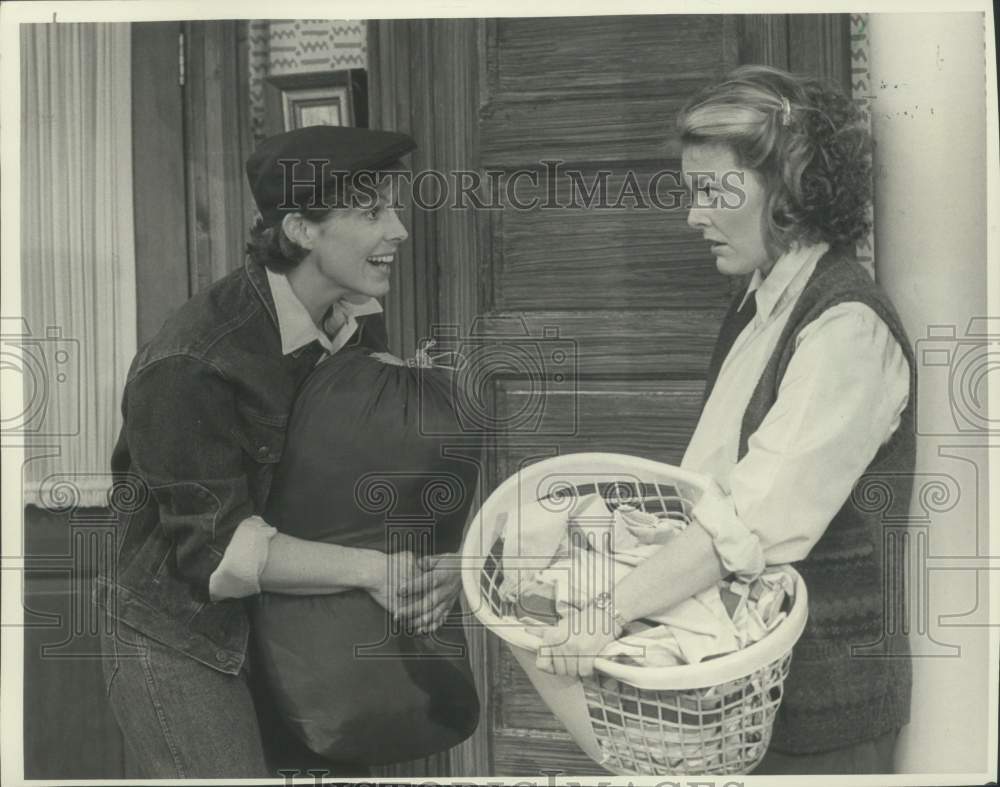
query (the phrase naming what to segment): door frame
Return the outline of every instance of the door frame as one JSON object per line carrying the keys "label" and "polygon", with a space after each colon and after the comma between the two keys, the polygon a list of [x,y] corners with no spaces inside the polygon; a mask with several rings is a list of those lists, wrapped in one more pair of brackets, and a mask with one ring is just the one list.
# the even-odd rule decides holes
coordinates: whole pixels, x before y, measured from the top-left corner
{"label": "door frame", "polygon": [[[369,92],[369,128],[399,131],[413,135],[419,146],[408,158],[413,172],[432,170],[445,173],[468,168],[477,160],[480,95],[480,57],[484,49],[487,21],[482,19],[405,20],[373,20],[368,23]],[[440,260],[483,260],[482,239],[490,236],[481,229],[479,212],[454,210],[414,211],[411,203],[404,211],[403,222],[410,229],[411,240],[399,248],[399,264],[393,267],[391,289],[384,306],[390,348],[403,357],[412,356],[420,339],[429,336],[434,326],[455,326],[466,335],[479,308],[479,264],[453,267],[441,276]],[[470,739],[422,764],[411,763],[383,775],[483,775],[489,768],[488,704],[486,636],[478,626],[468,630],[470,657],[482,704],[480,727]],[[442,106],[454,110],[448,118],[441,115]]]}

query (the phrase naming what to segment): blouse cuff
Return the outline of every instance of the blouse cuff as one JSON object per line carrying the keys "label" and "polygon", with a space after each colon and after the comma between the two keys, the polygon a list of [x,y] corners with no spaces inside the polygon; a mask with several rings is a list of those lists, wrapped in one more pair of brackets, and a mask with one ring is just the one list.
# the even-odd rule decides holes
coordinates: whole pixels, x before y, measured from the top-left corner
{"label": "blouse cuff", "polygon": [[711,535],[716,553],[726,570],[737,575],[743,581],[752,581],[763,572],[766,564],[758,535],[745,526],[737,515],[731,496],[719,494],[707,489],[692,511],[693,518]]}
{"label": "blouse cuff", "polygon": [[277,532],[275,528],[270,526],[260,517],[255,515],[247,518],[239,524],[232,537],[220,563],[209,578],[209,591],[212,602],[228,598],[242,598],[260,593],[260,578],[268,557],[270,541]]}

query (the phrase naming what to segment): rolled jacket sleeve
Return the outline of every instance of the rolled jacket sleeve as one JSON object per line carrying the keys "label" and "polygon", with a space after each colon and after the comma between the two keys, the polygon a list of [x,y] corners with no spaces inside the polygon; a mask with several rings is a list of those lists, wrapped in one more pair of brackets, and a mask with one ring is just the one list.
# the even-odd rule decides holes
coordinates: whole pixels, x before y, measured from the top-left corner
{"label": "rolled jacket sleeve", "polygon": [[867,305],[847,302],[831,308],[798,334],[796,349],[780,385],[777,399],[757,431],[749,437],[747,454],[736,464],[729,481],[732,515],[726,518],[732,528],[734,519],[758,536],[768,564],[792,562],[805,558],[849,496],[854,485],[899,424],[909,393],[909,369],[900,347],[887,326]]}
{"label": "rolled jacket sleeve", "polygon": [[244,454],[239,441],[234,389],[214,366],[186,355],[174,355],[150,363],[128,383],[124,432],[134,472],[144,479],[158,508],[159,520],[165,535],[172,543],[172,568],[207,597],[209,578],[218,566],[238,524],[255,513],[247,479]]}
{"label": "rolled jacket sleeve", "polygon": [[277,532],[275,528],[270,526],[260,516],[251,516],[240,523],[234,533],[219,565],[209,579],[209,589],[211,600],[216,601],[226,598],[241,598],[260,593],[260,578],[268,558],[270,541]]}

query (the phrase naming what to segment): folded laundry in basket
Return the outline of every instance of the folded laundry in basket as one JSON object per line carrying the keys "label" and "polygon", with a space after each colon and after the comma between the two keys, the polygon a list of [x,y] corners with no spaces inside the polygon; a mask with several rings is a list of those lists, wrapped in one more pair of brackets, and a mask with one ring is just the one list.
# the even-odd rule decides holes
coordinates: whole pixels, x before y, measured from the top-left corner
{"label": "folded laundry in basket", "polygon": [[[646,512],[623,503],[611,511],[599,493],[576,498],[534,500],[519,507],[505,526],[503,555],[504,577],[499,590],[506,601],[513,603],[513,613],[523,624],[554,625],[572,609],[583,609],[600,593],[609,592],[639,563],[664,547],[672,536],[687,526],[686,518]],[[724,580],[679,603],[632,623],[602,655],[644,667],[692,664],[739,650],[765,637],[785,616],[781,608],[794,589],[792,578],[779,567],[772,567],[750,582],[740,579]]]}
{"label": "folded laundry in basket", "polygon": [[[654,667],[696,663],[741,649],[761,639],[786,616],[779,608],[792,590],[791,578],[780,571],[770,571],[750,584],[739,581],[722,582],[667,609],[630,623],[620,637],[609,645],[601,655],[634,665]],[[573,547],[570,555],[555,561],[525,585],[515,605],[515,614],[522,623],[553,625],[572,608],[582,609],[595,594],[611,589],[633,567],[616,562],[607,565],[600,553]]]}
{"label": "folded laundry in basket", "polygon": [[652,667],[673,666],[687,663],[680,645],[670,628],[662,625],[644,629],[641,633],[629,634],[610,643],[602,652],[601,656],[633,664]]}
{"label": "folded laundry in basket", "polygon": [[756,604],[756,608],[765,622],[769,622],[773,628],[773,619],[778,613],[787,598],[794,596],[794,582],[789,574],[777,567],[772,567],[766,571],[754,582],[750,584],[749,596]]}
{"label": "folded laundry in basket", "polygon": [[668,666],[672,664],[692,664],[744,648],[763,638],[788,616],[781,608],[794,591],[793,579],[779,567],[773,567],[751,583],[739,581],[722,582],[662,612],[648,616],[642,623],[634,623],[627,627],[623,636],[608,646],[603,655],[639,666]]}
{"label": "folded laundry in basket", "polygon": [[619,656],[632,663],[644,666],[665,666],[673,664],[695,664],[707,658],[732,652],[742,647],[740,634],[723,605],[716,585],[662,612],[647,616],[646,620],[661,624],[635,633],[627,632],[610,646],[606,654]]}
{"label": "folded laundry in basket", "polygon": [[738,633],[742,648],[761,639],[785,617],[785,613],[781,612],[781,608],[786,598],[792,595],[794,587],[790,576],[781,570],[770,569],[751,583],[736,581],[724,583],[720,590],[720,595]]}
{"label": "folded laundry in basket", "polygon": [[514,614],[520,622],[529,624],[556,625],[562,617],[557,610],[555,585],[551,583],[541,582],[536,579],[528,586],[523,589],[514,603]]}
{"label": "folded laundry in basket", "polygon": [[640,510],[626,504],[618,507],[614,512],[615,522],[615,551],[631,550],[637,545],[657,545],[665,543],[675,533],[687,528],[688,521],[686,517],[668,514],[660,515]]}
{"label": "folded laundry in basket", "polygon": [[669,536],[685,527],[688,522],[675,516],[650,514],[628,505],[619,505],[613,513],[599,494],[591,494],[576,498],[532,500],[520,506],[504,524],[504,545],[503,554],[504,576],[499,588],[502,599],[511,601],[554,559],[568,556],[571,546],[580,546],[609,557],[617,562],[634,566],[657,551]]}
{"label": "folded laundry in basket", "polygon": [[499,587],[499,593],[504,600],[515,601],[520,591],[551,563],[553,557],[566,549],[571,522],[585,522],[584,534],[597,545],[602,542],[602,530],[610,536],[613,523],[610,513],[600,495],[593,494],[578,498],[531,500],[518,507],[504,525],[503,536],[504,541],[503,552],[504,577]]}
{"label": "folded laundry in basket", "polygon": [[[699,662],[709,657],[738,650],[743,639],[722,603],[718,587],[712,587],[660,613],[647,616],[641,624],[629,626],[624,635],[609,646],[606,656],[620,656],[633,663],[649,666],[662,666]],[[516,615],[524,622],[553,622],[550,616],[547,621],[531,609],[538,609],[540,599],[550,599],[550,609],[560,616],[565,616],[571,607],[579,609],[587,605],[594,595],[613,588],[616,582],[632,570],[632,566],[606,562],[596,553],[574,548],[570,557],[555,561],[549,568],[539,572],[530,585],[526,586],[518,602]]]}

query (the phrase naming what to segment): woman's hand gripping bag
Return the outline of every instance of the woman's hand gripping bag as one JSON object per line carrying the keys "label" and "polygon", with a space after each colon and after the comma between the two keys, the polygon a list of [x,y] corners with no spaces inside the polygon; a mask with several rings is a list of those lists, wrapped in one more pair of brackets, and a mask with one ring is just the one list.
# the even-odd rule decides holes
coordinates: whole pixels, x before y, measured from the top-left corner
{"label": "woman's hand gripping bag", "polygon": [[[265,518],[283,533],[312,540],[390,552],[409,550],[418,556],[458,551],[477,483],[480,440],[464,428],[456,411],[452,374],[445,370],[383,363],[361,347],[349,347],[328,358],[314,370],[297,398],[287,433],[285,454],[275,473]],[[386,611],[362,590],[306,596],[263,593],[252,601],[255,652],[274,701],[285,722],[311,750],[331,761],[385,764],[418,758],[450,748],[473,734],[479,720],[479,703],[472,676],[457,601],[445,624],[431,635],[408,634],[394,625]]]}

